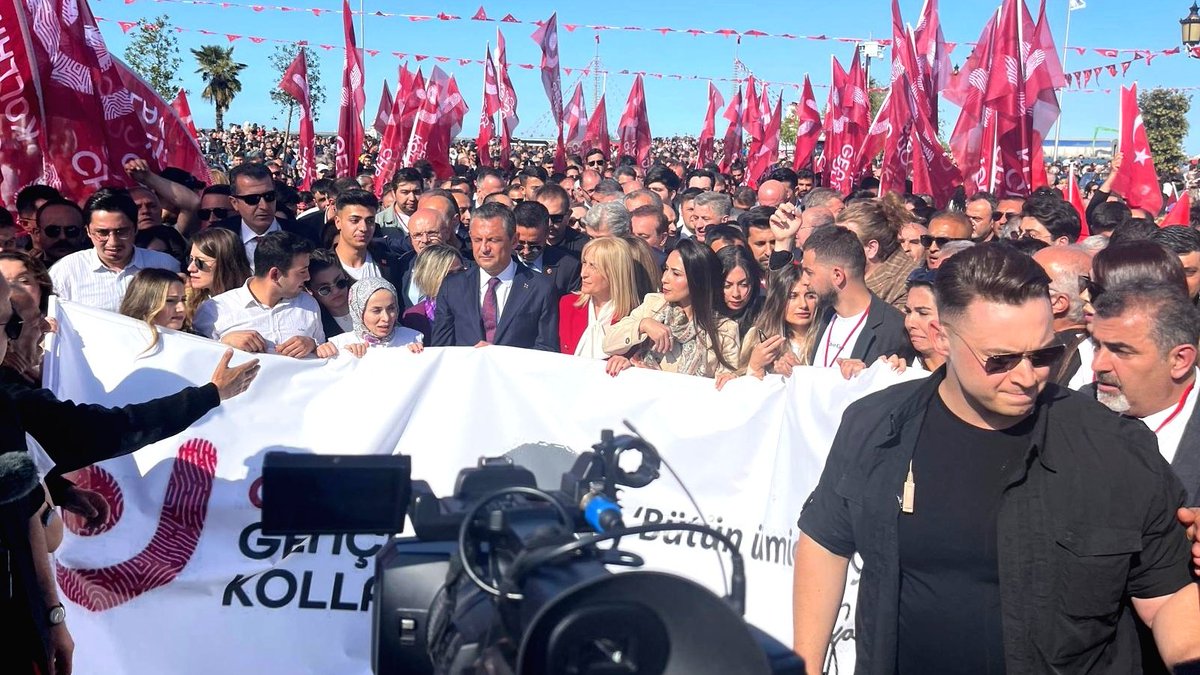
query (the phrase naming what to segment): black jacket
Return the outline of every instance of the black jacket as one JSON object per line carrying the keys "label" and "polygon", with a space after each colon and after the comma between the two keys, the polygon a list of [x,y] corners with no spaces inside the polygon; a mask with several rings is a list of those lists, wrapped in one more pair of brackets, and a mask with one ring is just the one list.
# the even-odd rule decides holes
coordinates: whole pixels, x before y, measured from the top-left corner
{"label": "black jacket", "polygon": [[578,291],[581,284],[581,263],[577,257],[564,250],[554,247],[547,247],[542,252],[543,266],[542,274],[550,278],[559,297],[569,293]]}
{"label": "black jacket", "polygon": [[[321,230],[319,226],[314,227],[311,223],[305,224],[292,220],[279,219],[281,230],[295,234],[309,241],[315,249],[322,247],[321,236]],[[230,230],[237,234],[240,242],[241,238],[242,219],[240,215],[234,215],[215,224],[214,226]]]}
{"label": "black jacket", "polygon": [[[847,358],[861,360],[869,366],[881,356],[899,355],[907,362],[911,362],[916,355],[904,326],[904,317],[899,311],[872,293],[871,300],[865,321],[854,347]],[[822,335],[835,314],[833,308],[829,308],[822,318],[821,330],[817,335]]]}
{"label": "black jacket", "polygon": [[[546,276],[537,274],[520,263],[516,263],[515,275],[510,292],[500,314],[493,344],[557,352],[559,347],[558,322],[558,299],[551,282]],[[438,293],[432,339],[432,346],[473,346],[484,340],[478,267],[473,265],[461,272],[452,274],[445,279]]]}

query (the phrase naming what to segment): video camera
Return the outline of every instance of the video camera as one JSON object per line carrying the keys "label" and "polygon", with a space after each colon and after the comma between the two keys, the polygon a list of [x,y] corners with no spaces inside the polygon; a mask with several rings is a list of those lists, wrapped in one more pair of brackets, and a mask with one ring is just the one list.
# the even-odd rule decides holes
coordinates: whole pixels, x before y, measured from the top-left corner
{"label": "video camera", "polygon": [[[452,496],[438,499],[425,481],[410,481],[410,458],[402,456],[334,456],[267,453],[263,468],[263,530],[265,534],[380,533],[394,535],[376,556],[371,666],[377,675],[429,673],[613,674],[804,673],[803,663],[789,649],[743,621],[745,582],[743,561],[732,541],[715,529],[692,523],[660,523],[626,528],[621,516],[617,488],[642,488],[657,478],[663,462],[654,447],[636,434],[618,436],[608,431],[561,476],[560,490],[539,490],[533,473],[505,457],[480,459],[478,466],[460,471]],[[624,535],[684,529],[706,534],[723,543],[732,560],[728,597],[722,599],[695,582],[674,575],[650,571],[609,572],[608,566],[636,568],[645,562],[639,555],[617,548]],[[401,538],[406,512],[411,519],[416,538]]]}

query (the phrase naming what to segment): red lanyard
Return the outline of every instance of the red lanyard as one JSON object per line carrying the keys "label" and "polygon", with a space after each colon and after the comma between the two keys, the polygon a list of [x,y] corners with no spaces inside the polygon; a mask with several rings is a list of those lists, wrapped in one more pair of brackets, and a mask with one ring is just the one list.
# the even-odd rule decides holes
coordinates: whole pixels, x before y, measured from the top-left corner
{"label": "red lanyard", "polygon": [[845,346],[851,342],[851,340],[862,325],[869,314],[869,306],[843,341],[834,355],[832,361],[829,358],[828,354],[831,342],[833,328],[834,324],[838,317],[835,312],[827,329],[827,337],[824,355],[824,364],[826,368],[836,363]]}
{"label": "red lanyard", "polygon": [[1156,435],[1171,422],[1181,412],[1185,405],[1188,397],[1195,385],[1195,379],[1184,392],[1176,407],[1171,413],[1154,431]]}

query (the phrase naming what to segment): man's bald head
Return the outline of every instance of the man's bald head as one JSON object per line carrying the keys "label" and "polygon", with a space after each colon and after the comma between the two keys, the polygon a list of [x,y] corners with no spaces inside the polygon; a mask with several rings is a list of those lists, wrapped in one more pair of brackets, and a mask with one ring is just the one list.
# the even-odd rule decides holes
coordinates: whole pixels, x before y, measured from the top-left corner
{"label": "man's bald head", "polygon": [[1084,303],[1078,291],[1079,277],[1091,275],[1092,256],[1085,250],[1074,245],[1048,247],[1035,252],[1032,257],[1043,268],[1050,279],[1050,297],[1054,318],[1054,330],[1059,331],[1071,328],[1081,328],[1085,326]]}
{"label": "man's bald head", "polygon": [[453,222],[441,210],[425,207],[416,210],[409,219],[408,228],[410,238],[414,251],[419,254],[428,247],[437,243],[453,243],[454,231]]}
{"label": "man's bald head", "polygon": [[458,206],[453,197],[449,192],[440,190],[429,192],[422,194],[418,201],[417,209],[433,209],[442,212],[448,220],[454,220],[459,214]]}
{"label": "man's bald head", "polygon": [[787,200],[788,186],[782,182],[777,180],[767,180],[760,185],[757,192],[757,201],[759,206],[770,207],[775,207]]}

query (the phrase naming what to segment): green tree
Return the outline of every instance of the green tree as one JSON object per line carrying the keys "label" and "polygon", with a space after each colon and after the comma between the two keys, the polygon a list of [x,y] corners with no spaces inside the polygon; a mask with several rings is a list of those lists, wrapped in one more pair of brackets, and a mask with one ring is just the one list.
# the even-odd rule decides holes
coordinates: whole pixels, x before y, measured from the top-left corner
{"label": "green tree", "polygon": [[124,52],[124,59],[131,68],[140,75],[167,101],[172,100],[178,92],[177,78],[182,61],[176,36],[168,15],[164,14],[150,20],[143,18],[138,20],[132,39]]}
{"label": "green tree", "polygon": [[215,106],[215,125],[218,130],[223,129],[223,115],[242,88],[238,74],[248,66],[233,61],[233,47],[222,47],[218,45],[205,45],[198,49],[191,50],[198,64],[197,73],[201,75],[206,84],[201,96]]}
{"label": "green tree", "polygon": [[[791,105],[781,124],[781,145],[794,144],[799,123],[796,114],[796,105]],[[886,96],[886,90],[879,90],[879,85],[872,76],[869,86],[870,120],[873,121]],[[827,113],[828,105],[822,115],[822,120]]]}
{"label": "green tree", "polygon": [[1146,133],[1157,170],[1162,177],[1178,173],[1180,165],[1188,159],[1183,148],[1183,140],[1187,134],[1189,126],[1187,117],[1190,107],[1191,95],[1173,89],[1157,87],[1139,93],[1138,99]]}
{"label": "green tree", "polygon": [[[304,49],[305,54],[312,112],[314,121],[319,121],[320,109],[326,98],[325,88],[320,79],[320,68],[312,49]],[[278,73],[277,81],[281,81],[288,68],[291,64],[300,48],[298,44],[288,43],[277,45],[273,54],[269,57],[271,65]],[[273,87],[270,94],[272,100],[278,105],[279,112],[275,119],[287,119],[294,99],[277,87]]]}

